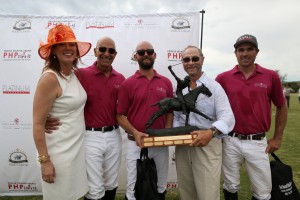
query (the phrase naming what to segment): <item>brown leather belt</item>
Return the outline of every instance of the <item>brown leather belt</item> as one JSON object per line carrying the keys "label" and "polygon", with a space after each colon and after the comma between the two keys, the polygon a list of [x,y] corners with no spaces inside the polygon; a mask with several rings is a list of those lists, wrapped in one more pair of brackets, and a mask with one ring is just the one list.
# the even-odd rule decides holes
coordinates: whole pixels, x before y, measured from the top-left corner
{"label": "brown leather belt", "polygon": [[266,135],[265,132],[255,134],[247,135],[240,134],[232,131],[233,132],[231,132],[227,135],[229,135],[233,137],[237,137],[241,140],[260,140],[264,139]]}
{"label": "brown leather belt", "polygon": [[119,125],[116,125],[112,126],[105,126],[96,128],[92,127],[86,127],[86,130],[95,131],[100,131],[104,133],[105,132],[113,131],[114,130],[119,128]]}

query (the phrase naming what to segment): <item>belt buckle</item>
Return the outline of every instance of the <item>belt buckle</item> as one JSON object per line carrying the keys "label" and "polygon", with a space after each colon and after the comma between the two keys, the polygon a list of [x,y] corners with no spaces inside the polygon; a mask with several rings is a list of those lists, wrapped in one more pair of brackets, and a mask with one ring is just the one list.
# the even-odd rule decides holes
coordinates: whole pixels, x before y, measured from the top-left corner
{"label": "belt buckle", "polygon": [[247,141],[248,140],[252,140],[252,135],[245,135]]}
{"label": "belt buckle", "polygon": [[237,134],[238,138],[241,140],[249,140],[250,137],[250,140],[252,140],[251,136],[249,137],[249,135],[247,135]]}
{"label": "belt buckle", "polygon": [[104,134],[106,126],[103,126],[101,129],[101,130]]}
{"label": "belt buckle", "polygon": [[238,134],[237,135],[240,140],[243,140],[243,137],[242,136],[244,135]]}

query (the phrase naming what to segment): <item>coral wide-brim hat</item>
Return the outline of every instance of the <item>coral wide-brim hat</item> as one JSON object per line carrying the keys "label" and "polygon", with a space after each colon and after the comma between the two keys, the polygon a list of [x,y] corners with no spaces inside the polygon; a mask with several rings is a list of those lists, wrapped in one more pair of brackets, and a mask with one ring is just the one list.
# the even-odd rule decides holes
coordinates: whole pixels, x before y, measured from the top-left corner
{"label": "coral wide-brim hat", "polygon": [[79,53],[79,57],[81,57],[87,54],[91,48],[91,43],[87,42],[82,42],[77,40],[72,29],[69,26],[65,25],[57,25],[49,30],[47,42],[49,43],[45,44],[41,43],[38,52],[41,58],[46,60],[49,56],[51,51],[51,47],[56,44],[63,43],[77,43],[77,45]]}

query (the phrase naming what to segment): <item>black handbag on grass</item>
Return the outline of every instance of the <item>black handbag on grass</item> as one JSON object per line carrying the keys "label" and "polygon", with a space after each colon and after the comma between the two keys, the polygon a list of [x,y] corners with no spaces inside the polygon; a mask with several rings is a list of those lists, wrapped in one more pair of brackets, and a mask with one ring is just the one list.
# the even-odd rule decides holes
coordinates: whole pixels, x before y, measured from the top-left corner
{"label": "black handbag on grass", "polygon": [[137,179],[135,184],[134,193],[136,200],[158,200],[157,179],[157,171],[155,163],[152,157],[151,160],[148,156],[148,149],[144,147],[141,151],[140,155],[140,159],[137,159],[137,165],[136,163],[137,171]]}
{"label": "black handbag on grass", "polygon": [[299,192],[293,180],[292,168],[288,165],[284,164],[274,153],[270,153],[275,160],[270,161],[271,172],[272,176],[272,183],[271,200],[300,200],[300,197]]}

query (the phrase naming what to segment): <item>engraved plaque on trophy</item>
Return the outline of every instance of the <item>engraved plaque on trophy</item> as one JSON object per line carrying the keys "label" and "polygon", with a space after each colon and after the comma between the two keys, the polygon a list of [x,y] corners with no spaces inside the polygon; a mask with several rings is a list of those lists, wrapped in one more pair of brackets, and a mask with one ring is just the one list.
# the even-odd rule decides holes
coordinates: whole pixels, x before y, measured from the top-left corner
{"label": "engraved plaque on trophy", "polygon": [[195,126],[185,126],[183,127],[179,127],[163,129],[147,129],[146,132],[149,136],[150,137],[145,137],[144,140],[143,147],[149,147],[166,146],[189,145],[197,136],[196,134],[190,134],[191,132],[195,130],[199,130],[199,128]]}

